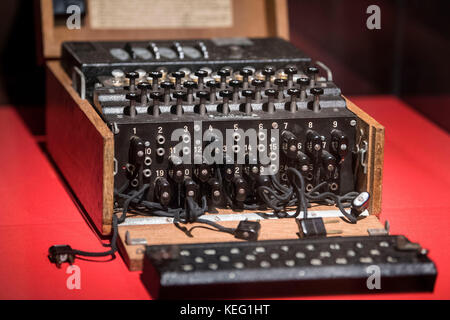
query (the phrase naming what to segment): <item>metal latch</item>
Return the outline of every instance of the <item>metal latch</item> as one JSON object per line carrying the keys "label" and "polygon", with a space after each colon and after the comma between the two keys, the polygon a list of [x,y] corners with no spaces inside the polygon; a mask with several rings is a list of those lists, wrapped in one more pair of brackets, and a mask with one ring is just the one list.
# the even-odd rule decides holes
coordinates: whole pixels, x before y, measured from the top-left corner
{"label": "metal latch", "polygon": [[422,247],[417,243],[410,242],[408,239],[403,236],[399,236],[397,239],[396,244],[396,248],[401,251],[417,251],[422,252]]}
{"label": "metal latch", "polygon": [[372,236],[389,235],[390,229],[390,225],[388,221],[386,220],[384,229],[380,228],[368,228],[367,231],[370,236]]}
{"label": "metal latch", "polygon": [[363,168],[364,175],[365,174],[367,174],[368,167],[367,163],[367,159],[368,143],[366,140],[361,140],[360,144],[357,144],[356,149],[357,147],[357,158],[359,159],[359,163]]}
{"label": "metal latch", "polygon": [[144,238],[132,238],[129,231],[127,229],[125,236],[125,241],[127,245],[147,245],[147,240]]}

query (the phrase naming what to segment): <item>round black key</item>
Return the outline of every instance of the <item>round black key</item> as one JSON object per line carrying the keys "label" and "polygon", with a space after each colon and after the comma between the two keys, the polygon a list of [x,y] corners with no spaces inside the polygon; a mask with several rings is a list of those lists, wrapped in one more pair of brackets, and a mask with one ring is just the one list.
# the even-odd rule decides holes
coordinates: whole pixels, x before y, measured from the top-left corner
{"label": "round black key", "polygon": [[284,69],[284,72],[289,75],[297,74],[298,71],[296,67],[288,67]]}
{"label": "round black key", "polygon": [[236,89],[242,86],[242,81],[238,80],[230,80],[229,83],[230,86]]}
{"label": "round black key", "polygon": [[158,71],[151,71],[153,72],[149,72],[149,76],[153,79],[158,79],[162,77],[162,72]]}
{"label": "round black key", "polygon": [[186,97],[186,93],[183,91],[175,91],[173,94],[174,98],[179,99],[184,99]]}
{"label": "round black key", "polygon": [[216,81],[215,80],[211,80],[207,82],[206,85],[211,88],[217,88],[218,85]]}
{"label": "round black key", "polygon": [[253,71],[249,69],[245,68],[241,70],[240,71],[240,75],[244,77],[247,77],[253,75]]}
{"label": "round black key", "polygon": [[203,80],[208,74],[209,73],[205,70],[201,69],[195,72],[195,76],[196,75],[198,79],[197,81],[200,86],[203,86]]}
{"label": "round black key", "polygon": [[300,90],[296,88],[291,88],[287,90],[287,93],[288,95],[298,97],[300,93]]}
{"label": "round black key", "polygon": [[222,68],[224,69],[220,69],[217,73],[219,76],[224,77],[230,76],[231,73],[229,69]]}
{"label": "round black key", "polygon": [[139,95],[135,92],[128,92],[126,95],[126,99],[135,101],[138,99]]}
{"label": "round black key", "polygon": [[140,89],[144,91],[145,91],[151,88],[152,87],[151,84],[145,81],[141,82],[136,86]]}
{"label": "round black key", "polygon": [[156,101],[162,101],[162,100],[164,96],[165,95],[157,91],[156,92],[152,92],[150,95],[151,98]]}
{"label": "round black key", "polygon": [[209,73],[205,70],[201,69],[197,71],[196,70],[195,74],[197,77],[202,78],[206,77],[208,74]]}
{"label": "round black key", "polygon": [[205,91],[198,91],[196,94],[197,98],[201,99],[205,99],[209,98],[210,95],[209,92]]}
{"label": "round black key", "polygon": [[312,88],[310,89],[310,93],[314,95],[314,96],[321,95],[325,92],[324,91],[323,88],[317,87]]}
{"label": "round black key", "polygon": [[139,78],[139,73],[134,71],[132,71],[127,73],[126,74],[126,78],[131,79],[129,80],[133,80]]}
{"label": "round black key", "polygon": [[229,90],[221,90],[219,93],[219,95],[223,98],[231,98],[233,94],[233,92]]}
{"label": "round black key", "polygon": [[287,85],[287,80],[278,78],[276,80],[275,78],[274,84],[278,86],[280,88],[281,88]]}
{"label": "round black key", "polygon": [[254,97],[255,93],[254,90],[243,90],[242,93],[243,96],[246,97],[250,98]]}
{"label": "round black key", "polygon": [[265,89],[265,94],[270,97],[272,97],[276,95],[277,95],[278,91],[274,89],[267,89],[266,91]]}
{"label": "round black key", "polygon": [[160,85],[161,87],[161,88],[165,89],[169,89],[174,88],[174,86],[172,82],[168,81],[163,81],[163,83],[162,81]]}
{"label": "round black key", "polygon": [[264,85],[264,81],[259,79],[253,79],[252,81],[252,85],[256,87],[260,87]]}
{"label": "round black key", "polygon": [[266,76],[270,76],[275,74],[275,69],[273,67],[269,66],[267,67],[266,67],[262,70],[262,74]]}
{"label": "round black key", "polygon": [[183,71],[176,71],[171,73],[172,77],[177,78],[175,79],[180,79],[185,77],[185,72]]}
{"label": "round black key", "polygon": [[183,84],[184,87],[188,89],[192,89],[197,87],[197,83],[195,81],[189,80],[187,82],[186,80]]}
{"label": "round black key", "polygon": [[297,79],[297,83],[301,86],[308,86],[310,83],[310,78],[306,77],[301,77]]}
{"label": "round black key", "polygon": [[306,71],[308,73],[306,74],[313,75],[318,74],[319,72],[319,68],[318,68],[314,66],[309,66]]}

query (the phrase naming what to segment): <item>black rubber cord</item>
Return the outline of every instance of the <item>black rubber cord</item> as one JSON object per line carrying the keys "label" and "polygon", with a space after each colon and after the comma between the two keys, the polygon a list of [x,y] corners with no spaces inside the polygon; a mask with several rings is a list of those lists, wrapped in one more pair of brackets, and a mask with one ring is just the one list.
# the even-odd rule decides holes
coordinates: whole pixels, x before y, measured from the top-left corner
{"label": "black rubber cord", "polygon": [[305,182],[302,174],[295,168],[289,167],[287,170],[288,186],[283,186],[275,176],[271,176],[272,187],[264,186],[260,186],[257,191],[266,206],[274,210],[275,216],[282,218],[287,217],[286,207],[296,206],[295,214],[291,217],[297,217],[303,211],[305,220],[308,216],[307,210],[310,202],[327,205],[336,205],[349,223],[356,223],[357,219],[345,210],[345,207],[349,207],[352,200],[359,194],[356,192],[350,192],[342,196],[329,192],[318,192],[328,184],[324,181],[308,192],[305,191]]}

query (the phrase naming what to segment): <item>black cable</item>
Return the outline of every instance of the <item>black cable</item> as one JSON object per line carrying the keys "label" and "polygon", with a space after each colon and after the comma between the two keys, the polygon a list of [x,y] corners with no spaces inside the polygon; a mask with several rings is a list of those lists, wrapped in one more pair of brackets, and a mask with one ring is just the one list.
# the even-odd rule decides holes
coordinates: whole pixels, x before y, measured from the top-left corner
{"label": "black cable", "polygon": [[[73,249],[73,253],[75,256],[94,257],[102,257],[111,255],[114,259],[114,255],[117,250],[118,225],[124,221],[125,221],[128,206],[132,201],[138,197],[143,195],[149,186],[150,185],[146,184],[140,190],[136,192],[125,201],[123,210],[122,211],[122,215],[119,219],[117,216],[117,213],[114,213],[112,217],[112,236],[110,245],[111,249],[107,251],[101,252],[91,252]],[[124,192],[128,187],[128,181],[117,191],[114,192],[120,195],[120,192]]]}
{"label": "black cable", "polygon": [[308,192],[305,191],[305,182],[302,174],[295,168],[289,167],[287,170],[288,181],[289,185],[285,187],[275,176],[271,176],[272,187],[264,186],[258,187],[257,191],[260,197],[269,208],[273,209],[276,216],[282,218],[287,217],[286,207],[296,205],[296,211],[293,217],[297,217],[302,210],[304,213],[304,219],[308,218],[307,211],[310,201],[320,204],[331,205],[336,205],[349,223],[356,223],[357,219],[344,209],[350,206],[352,201],[358,194],[358,192],[350,192],[342,196],[329,192],[318,192],[328,184],[324,181],[316,186]]}
{"label": "black cable", "polygon": [[123,205],[122,215],[120,218],[118,222],[119,224],[125,221],[127,212],[128,212],[128,208],[132,200],[144,195],[145,191],[147,190],[150,185],[148,184],[144,184],[140,190],[136,192],[130,197],[126,199]]}
{"label": "black cable", "polygon": [[323,200],[327,198],[330,199],[330,198],[334,200],[334,203],[345,217],[349,220],[350,223],[356,223],[357,219],[352,215],[346,211],[341,202],[341,198],[337,195],[333,193],[329,192],[325,192],[316,196],[312,195],[308,195],[309,200],[317,201],[318,200]]}
{"label": "black cable", "polygon": [[[112,228],[111,250],[101,252],[90,252],[73,249],[73,253],[78,256],[93,257],[113,256],[117,250],[118,224],[124,222],[131,205],[136,214],[141,214],[157,216],[170,217],[174,219],[174,223],[191,223],[196,222],[206,224],[222,232],[233,234],[236,229],[224,227],[212,221],[200,218],[207,210],[207,201],[205,195],[201,199],[202,204],[201,208],[192,197],[186,197],[186,209],[178,208],[164,208],[161,204],[144,200],[143,196],[149,187],[149,184],[144,184],[141,189],[132,191],[125,193],[129,186],[129,181],[117,190],[114,190],[114,194],[118,197],[124,199],[120,219],[117,215],[118,211],[113,215]],[[356,223],[356,218],[346,212],[344,207],[345,203],[354,199],[359,194],[355,191],[342,196],[329,192],[324,192],[320,193],[319,190],[326,185],[326,182],[322,182],[307,193],[305,191],[305,182],[301,173],[295,168],[290,167],[286,170],[290,186],[284,186],[275,176],[271,176],[272,188],[265,186],[261,186],[256,190],[267,206],[273,209],[275,214],[279,217],[287,217],[286,207],[296,205],[296,210],[293,217],[297,217],[303,211],[305,220],[307,217],[307,210],[310,201],[328,204],[335,204],[350,223]],[[216,174],[220,184],[223,189],[222,177],[219,169],[217,169]],[[227,192],[223,192],[229,205],[232,206],[232,201]],[[246,205],[247,208],[256,208],[256,205]],[[149,211],[144,213],[143,209]]]}
{"label": "black cable", "polygon": [[[186,208],[167,208],[158,203],[145,200],[143,197],[150,185],[145,183],[139,190],[126,191],[129,187],[128,180],[123,186],[113,192],[116,197],[123,199],[122,209],[113,213],[112,221],[112,234],[110,250],[102,252],[91,252],[73,249],[72,255],[82,257],[102,257],[111,255],[113,259],[117,250],[118,225],[124,222],[128,213],[153,216],[169,217],[174,219],[174,224],[189,235],[192,229],[178,226],[178,222],[186,224],[196,222],[208,225],[217,231],[235,234],[237,228],[228,228],[209,220],[200,218],[208,211],[206,195],[201,198],[201,206],[191,197],[186,197]],[[271,176],[272,187],[264,186],[257,187],[257,191],[266,206],[273,209],[276,216],[282,218],[287,217],[286,207],[296,206],[296,210],[292,217],[297,217],[303,211],[305,219],[309,218],[307,212],[310,201],[317,203],[329,205],[336,205],[349,223],[356,223],[357,219],[344,209],[359,194],[355,192],[350,192],[342,196],[337,195],[331,192],[318,192],[328,184],[323,181],[307,193],[305,189],[305,182],[303,176],[296,168],[288,167],[287,172],[289,186],[284,186],[275,176]],[[224,188],[221,172],[217,167],[216,175],[228,204],[233,209],[233,202]],[[259,205],[244,204],[244,208],[257,209]],[[119,211],[123,213],[118,217]]]}
{"label": "black cable", "polygon": [[[198,218],[206,213],[208,209],[206,196],[201,197],[201,207],[196,203],[192,197],[186,197],[186,209],[178,208],[174,209],[170,208],[164,208],[158,203],[147,201],[138,198],[146,190],[147,186],[144,186],[141,190],[131,195],[126,194],[116,191],[115,195],[125,200],[123,206],[123,212],[128,211],[131,204],[132,206],[140,205],[149,211],[145,215],[151,215],[169,217],[173,218],[175,224],[182,223],[191,223],[196,222],[210,225],[220,231],[234,234],[235,230],[234,228],[227,228],[209,220]],[[189,233],[189,229],[181,228],[184,232]],[[220,181],[222,177],[219,175]]]}
{"label": "black cable", "polygon": [[[297,169],[289,167],[287,171],[287,174],[289,182],[295,187],[295,190],[297,194],[298,201],[298,205],[296,209],[296,213],[295,217],[297,217],[300,213],[300,209],[302,206],[304,216],[302,217],[307,220],[307,210],[308,204],[307,200],[305,196],[305,183],[304,179],[302,175]],[[300,182],[300,185],[298,185],[298,181]],[[296,177],[298,180],[297,182]]]}
{"label": "black cable", "polygon": [[118,219],[116,214],[114,214],[112,220],[112,230],[113,234],[111,240],[111,249],[107,251],[103,252],[90,252],[73,249],[73,253],[77,256],[94,257],[102,257],[112,255],[110,256],[114,257],[114,255],[117,250],[118,225]]}
{"label": "black cable", "polygon": [[216,228],[220,231],[232,234],[236,233],[235,232],[235,228],[230,228],[224,227],[219,224],[209,220],[199,218],[196,222],[204,223]]}

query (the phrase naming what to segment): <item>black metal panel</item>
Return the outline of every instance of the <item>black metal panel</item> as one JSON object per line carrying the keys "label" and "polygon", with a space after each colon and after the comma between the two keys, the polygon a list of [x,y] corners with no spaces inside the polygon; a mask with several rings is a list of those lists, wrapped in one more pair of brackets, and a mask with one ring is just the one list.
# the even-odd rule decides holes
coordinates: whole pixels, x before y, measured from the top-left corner
{"label": "black metal panel", "polygon": [[[434,264],[427,256],[427,251],[412,243],[403,236],[373,236],[371,237],[338,237],[315,239],[277,240],[250,242],[234,242],[191,244],[147,246],[142,279],[152,294],[164,298],[175,298],[248,297],[287,295],[301,295],[341,293],[368,293],[412,291],[433,291],[437,271]],[[375,269],[379,271],[380,285],[378,289],[368,287],[367,283],[376,283],[368,278],[373,274]]]}
{"label": "black metal panel", "polygon": [[[62,46],[62,66],[71,77],[73,66],[78,67],[85,75],[87,82],[87,90],[90,94],[98,76],[110,76],[112,70],[121,69],[126,72],[133,71],[138,68],[148,71],[152,71],[158,67],[166,67],[170,73],[183,67],[195,70],[206,66],[216,70],[227,65],[237,69],[250,65],[261,68],[269,64],[278,68],[290,63],[306,64],[312,60],[288,42],[278,38],[230,38],[228,39],[203,40],[154,41],[116,42],[65,42]],[[199,56],[189,56],[185,51],[182,59],[175,47],[176,44],[182,47],[189,47],[198,51]],[[151,58],[146,59],[141,56],[132,55],[135,48],[145,49],[151,54]],[[161,53],[161,48],[171,53],[166,56],[162,55],[156,60],[154,49],[150,46],[153,42]],[[121,60],[110,53],[115,49],[120,49],[126,59]],[[206,49],[207,55],[202,52],[199,46],[201,42]]]}

